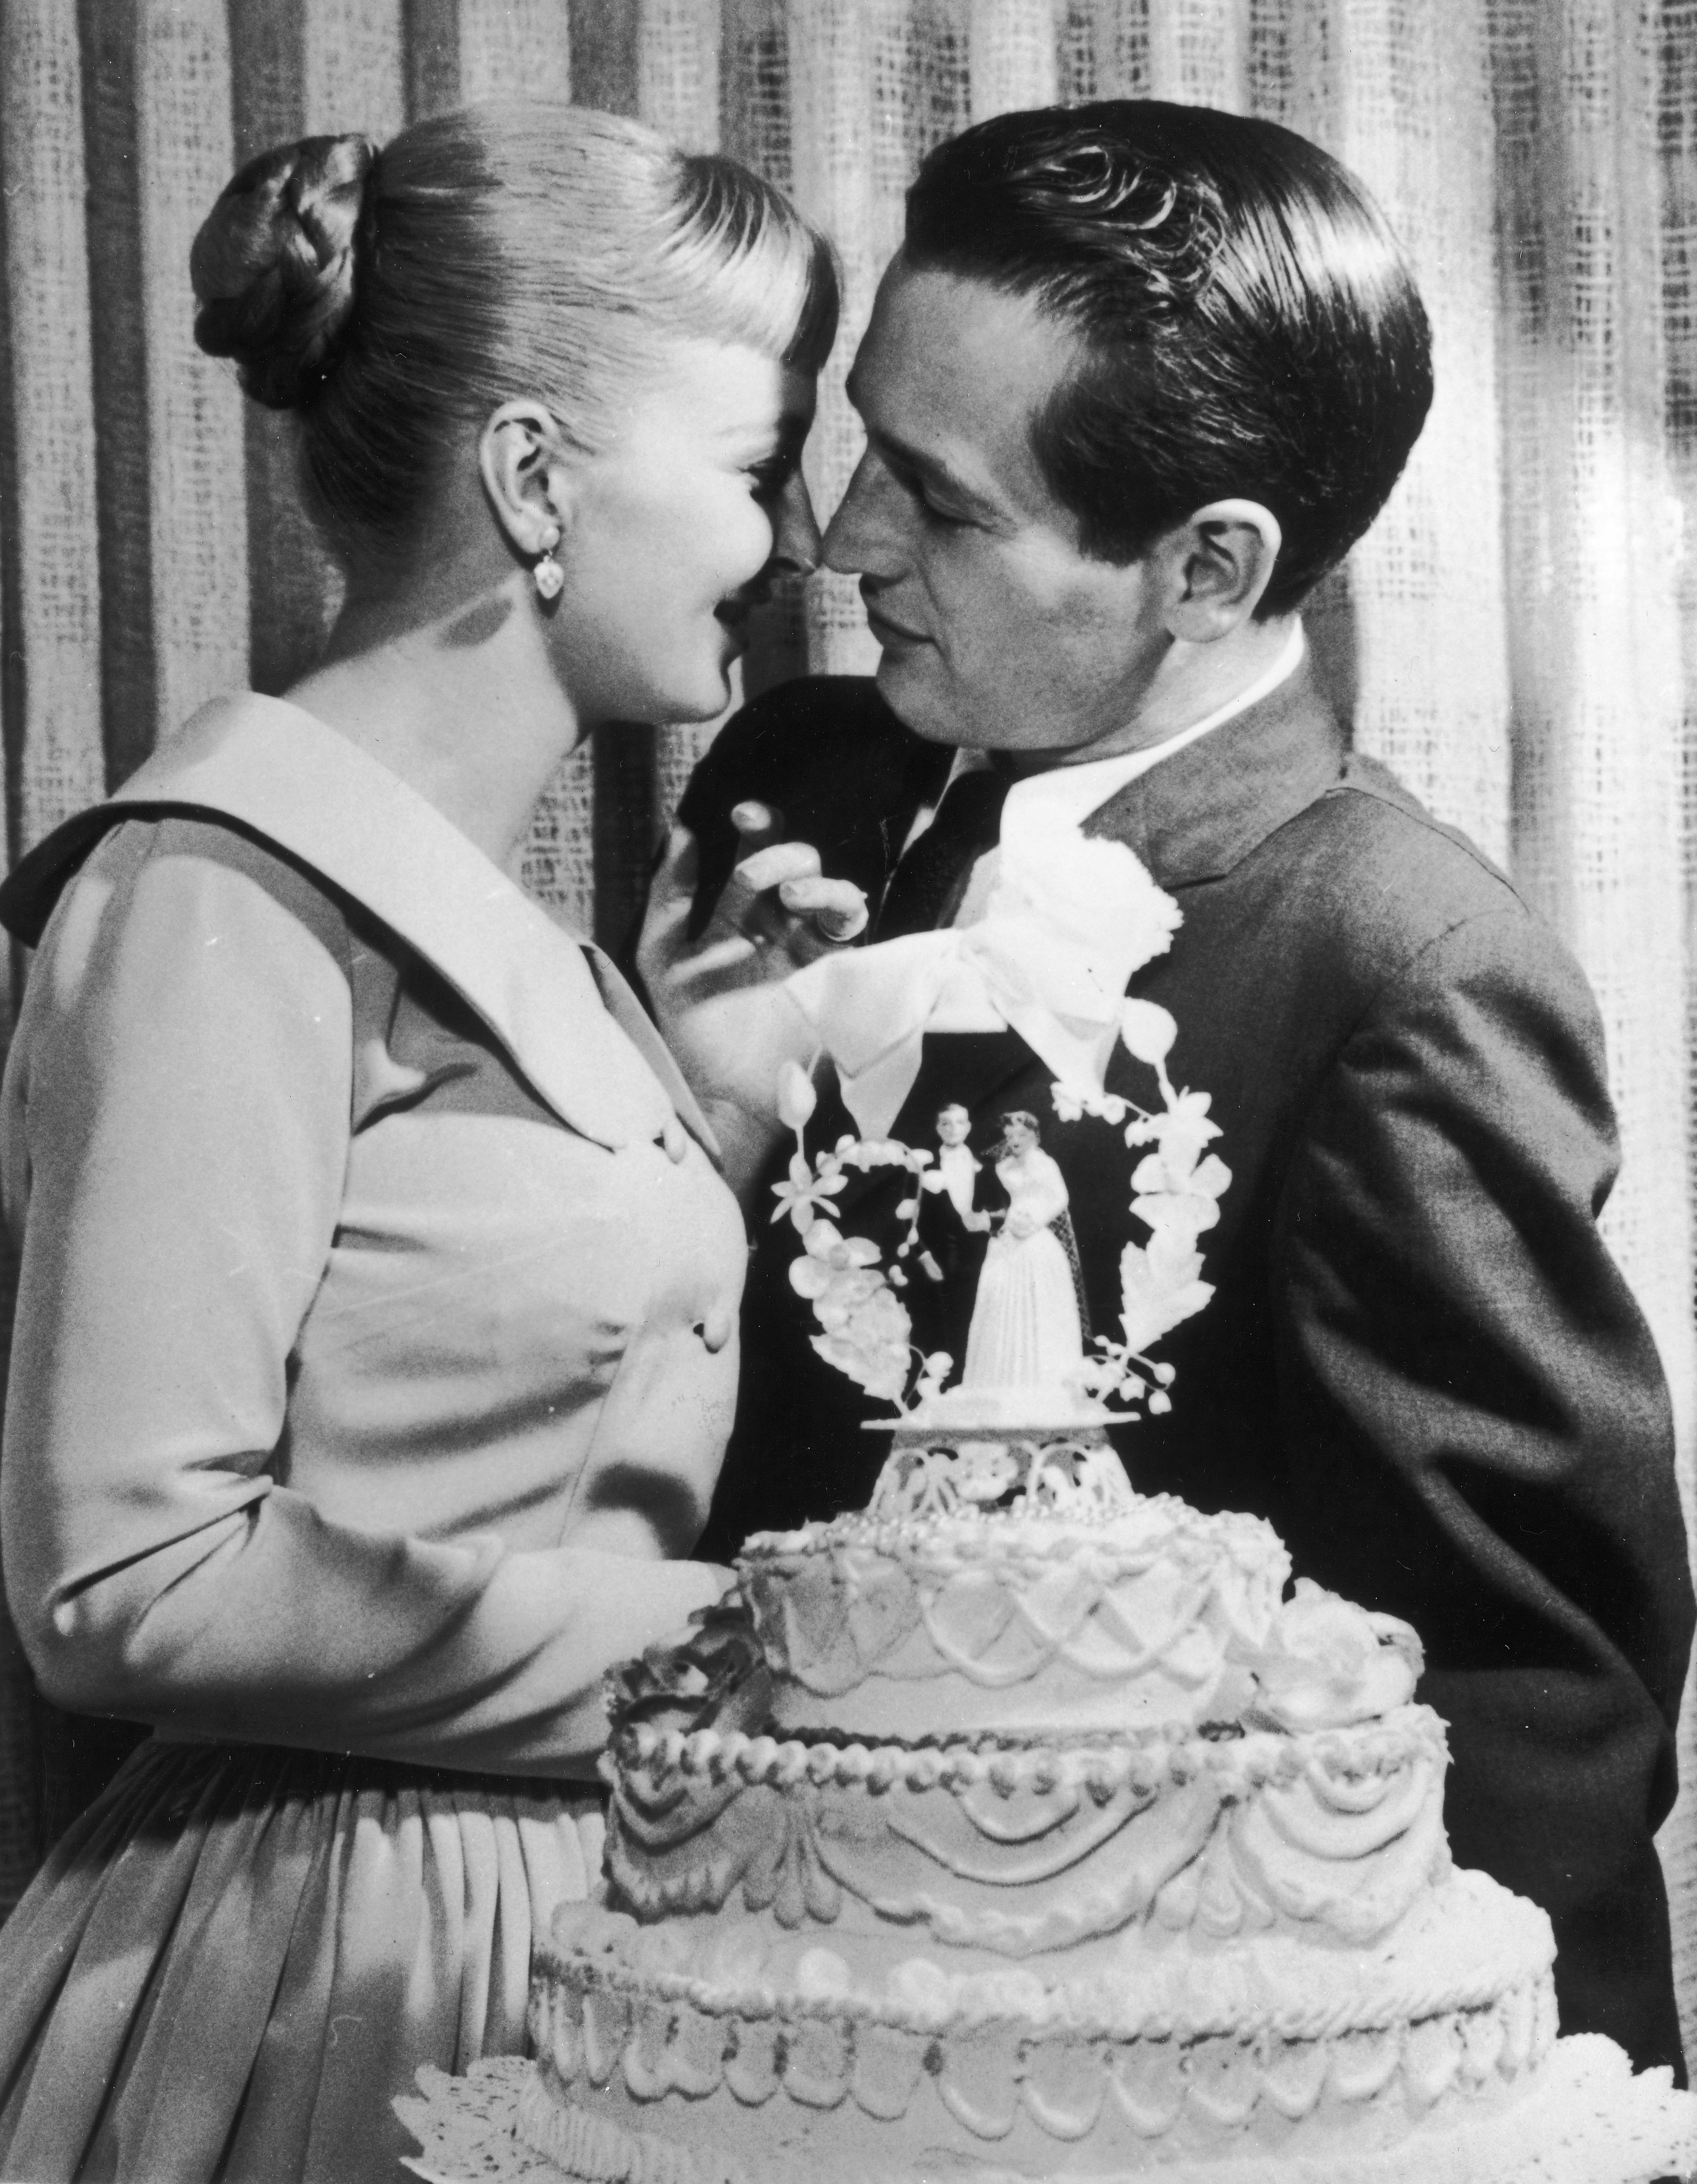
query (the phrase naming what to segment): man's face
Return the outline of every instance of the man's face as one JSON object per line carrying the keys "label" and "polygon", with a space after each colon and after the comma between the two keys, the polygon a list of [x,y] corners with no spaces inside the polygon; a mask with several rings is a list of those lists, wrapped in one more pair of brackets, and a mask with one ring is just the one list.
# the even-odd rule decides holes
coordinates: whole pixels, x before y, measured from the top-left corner
{"label": "man's face", "polygon": [[937,1127],[939,1138],[944,1146],[954,1146],[965,1143],[970,1129],[970,1117],[964,1108],[953,1107],[943,1109],[937,1117]]}
{"label": "man's face", "polygon": [[1027,300],[943,272],[908,270],[899,256],[885,276],[848,382],[866,429],[869,446],[826,536],[826,559],[836,569],[860,573],[870,625],[883,648],[877,685],[893,710],[918,733],[941,743],[1049,755],[1049,763],[1106,755],[1136,742],[1127,728],[1170,642],[1144,562],[1118,567],[1082,552],[1077,519],[1053,495],[1030,445],[1031,419],[1074,363],[1072,338]]}

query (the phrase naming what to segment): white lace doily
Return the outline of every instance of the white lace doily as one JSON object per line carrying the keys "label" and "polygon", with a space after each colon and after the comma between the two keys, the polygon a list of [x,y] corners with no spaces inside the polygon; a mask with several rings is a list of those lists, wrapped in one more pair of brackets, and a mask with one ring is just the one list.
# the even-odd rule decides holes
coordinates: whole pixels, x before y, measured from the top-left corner
{"label": "white lace doily", "polygon": [[453,2076],[431,2065],[418,2071],[419,2094],[396,2098],[394,2109],[420,2146],[420,2154],[405,2159],[403,2164],[425,2184],[558,2184],[562,2172],[515,2139],[514,2127],[520,2093],[536,2067],[520,2058],[504,2057],[476,2061],[466,2076]]}
{"label": "white lace doily", "polygon": [[[1578,2036],[1559,2042],[1533,2100],[1457,2132],[1416,2136],[1405,2148],[1373,2159],[1245,2158],[1219,2163],[1182,2163],[1118,2176],[1057,2169],[1046,2184],[1648,2184],[1662,2176],[1697,2176],[1697,2096],[1674,2092],[1665,2068],[1633,2077],[1622,2051],[1599,2036]],[[515,2058],[478,2061],[465,2078],[426,2067],[419,2073],[420,2094],[394,2103],[422,2151],[404,2164],[426,2184],[579,2184],[515,2136],[518,2103],[535,2067]],[[1033,2184],[1031,2177],[988,2167],[971,2176],[962,2169],[960,2184]]]}

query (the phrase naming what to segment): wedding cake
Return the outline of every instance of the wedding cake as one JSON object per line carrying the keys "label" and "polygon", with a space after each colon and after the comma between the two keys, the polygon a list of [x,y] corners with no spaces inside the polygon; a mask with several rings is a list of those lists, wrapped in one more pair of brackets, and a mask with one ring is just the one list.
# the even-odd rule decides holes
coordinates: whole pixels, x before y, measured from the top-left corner
{"label": "wedding cake", "polygon": [[1548,1919],[1483,1875],[1452,1868],[1442,1823],[1444,1724],[1411,1697],[1422,1659],[1414,1632],[1298,1580],[1264,1522],[1133,1495],[1115,1457],[1090,1436],[932,1446],[910,1425],[865,1513],[750,1540],[738,1567],[743,1599],[616,1680],[605,1900],[563,1909],[534,1969],[535,2075],[519,2102],[519,2135],[568,2176],[643,2184],[1116,2178],[1466,2179],[1645,2176],[1675,2164],[1690,2128],[1664,2071],[1638,2081],[1609,2042],[1557,2039]]}
{"label": "wedding cake", "polygon": [[[1697,2103],[1599,2036],[1558,2038],[1549,1919],[1484,1875],[1453,1867],[1443,1822],[1445,1725],[1414,1696],[1422,1656],[1415,1630],[1297,1579],[1267,1523],[1136,1494],[1105,1429],[1138,1405],[1166,1411],[1174,1373],[1149,1351],[1210,1299],[1199,1243],[1230,1181],[1206,1095],[1169,1079],[1173,1018],[1124,992],[1132,970],[1166,945],[1178,914],[1121,844],[1077,841],[1094,894],[1119,887],[1106,933],[1121,954],[1073,964],[1063,1017],[1036,1007],[1027,967],[1070,961],[1068,931],[1041,924],[1005,828],[999,892],[985,924],[830,959],[795,979],[861,1134],[810,1156],[812,1084],[792,1067],[777,1103],[797,1145],[776,1206],[800,1239],[790,1281],[816,1317],[815,1351],[895,1412],[891,1454],[866,1511],[748,1540],[728,1600],[611,1680],[606,1884],[594,1902],[563,1908],[533,1961],[532,2065],[492,2062],[401,2105],[433,2153],[410,2165],[426,2178],[565,2176],[593,2184],[1634,2184],[1697,2163]],[[1010,1112],[993,1160],[1005,1210],[979,1208],[980,1161],[942,1110],[938,1155],[890,1137],[927,1031],[1013,1025],[1055,1072],[1055,1117],[1123,1132],[1133,1219],[1149,1233],[1121,1251],[1119,1335],[1088,1334],[1064,1178],[1033,1113]],[[926,1243],[929,1193],[985,1240],[964,1359],[921,1352],[906,1302],[947,1272]],[[874,1203],[855,1177],[894,1171],[893,1238],[844,1233]],[[1116,1045],[1143,1072],[1138,1099],[1108,1086]]]}

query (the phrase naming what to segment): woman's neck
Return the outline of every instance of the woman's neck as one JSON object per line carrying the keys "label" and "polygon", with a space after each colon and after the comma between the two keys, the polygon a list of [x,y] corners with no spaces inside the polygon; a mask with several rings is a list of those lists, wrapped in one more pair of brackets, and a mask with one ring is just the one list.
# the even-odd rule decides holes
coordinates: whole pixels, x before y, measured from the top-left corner
{"label": "woman's neck", "polygon": [[339,617],[321,665],[292,687],[287,697],[342,733],[424,796],[500,866],[515,871],[537,801],[561,760],[581,738],[583,728],[554,670],[526,574],[517,570],[479,589],[457,586],[451,598],[429,597],[418,587],[399,598],[364,599],[353,593]]}

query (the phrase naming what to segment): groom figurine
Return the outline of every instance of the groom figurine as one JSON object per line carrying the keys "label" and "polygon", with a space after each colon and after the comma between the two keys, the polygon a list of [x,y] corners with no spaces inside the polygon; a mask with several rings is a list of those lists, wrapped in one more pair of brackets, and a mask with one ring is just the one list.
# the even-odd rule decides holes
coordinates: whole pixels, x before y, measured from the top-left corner
{"label": "groom figurine", "polygon": [[[1664,1888],[1652,1837],[1674,1795],[1673,1728],[1693,1620],[1666,1390],[1650,1334],[1596,1228],[1618,1161],[1597,1011],[1570,955],[1486,858],[1353,745],[1310,673],[1298,610],[1378,513],[1422,426],[1432,388],[1427,320],[1399,248],[1356,181],[1316,147],[1270,124],[1190,108],[1122,103],[1000,116],[942,146],[925,162],[848,382],[867,447],[825,541],[830,565],[855,573],[882,657],[876,679],[813,678],[775,689],[728,725],[696,773],[681,816],[698,839],[700,924],[747,849],[729,815],[748,799],[876,906],[871,939],[975,921],[1013,822],[1127,844],[1184,921],[1130,989],[1177,1020],[1171,1082],[1206,1092],[1231,1182],[1201,1242],[1213,1301],[1160,1345],[1177,1371],[1171,1409],[1116,1435],[1137,1486],[1269,1518],[1303,1574],[1418,1629],[1427,1659],[1421,1694],[1450,1724],[1447,1822],[1456,1858],[1541,1903],[1555,1920],[1563,2031],[1608,2032],[1644,2064],[1681,2063]],[[860,1424],[880,1409],[813,1353],[810,1311],[787,1279],[796,1236],[744,1158],[753,1234],[741,1403],[710,1544],[863,1503],[883,1449]],[[1011,1031],[930,1035],[894,1135],[920,1145],[941,1106],[960,1101],[982,1129],[1010,1106],[1047,1113],[1053,1074]],[[1093,1325],[1116,1329],[1131,1164],[1119,1131],[1090,1120],[1055,1128]],[[697,1046],[688,1009],[651,949],[649,984],[675,1042],[709,1095],[735,1060]],[[836,1202],[844,1233],[878,1234],[885,1169]],[[1107,1087],[1149,1106],[1150,1074],[1119,1049]],[[821,1112],[815,1148],[847,1124]]]}
{"label": "groom figurine", "polygon": [[989,1209],[978,1204],[983,1165],[968,1144],[972,1117],[964,1105],[951,1101],[938,1111],[934,1120],[938,1147],[933,1164],[923,1173],[916,1202],[917,1255],[910,1262],[906,1294],[916,1346],[924,1355],[946,1351],[953,1361],[953,1378],[958,1379],[964,1361],[973,1306],[992,1221]]}

